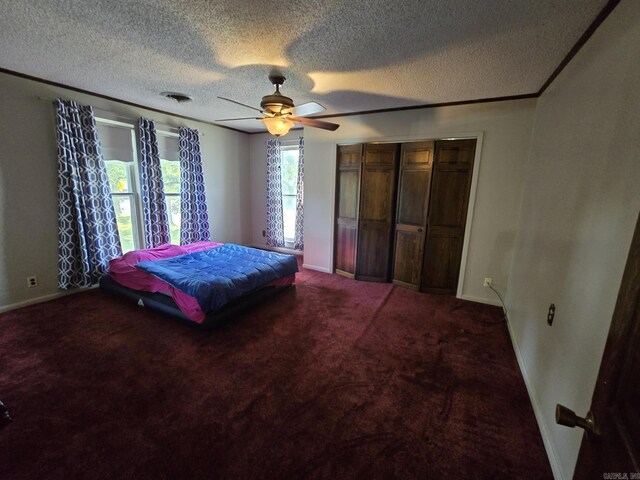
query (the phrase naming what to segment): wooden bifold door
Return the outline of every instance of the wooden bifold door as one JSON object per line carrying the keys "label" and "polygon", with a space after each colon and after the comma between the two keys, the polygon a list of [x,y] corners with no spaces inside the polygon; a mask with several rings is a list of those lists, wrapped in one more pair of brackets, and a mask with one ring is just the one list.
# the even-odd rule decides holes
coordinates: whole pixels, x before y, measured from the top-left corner
{"label": "wooden bifold door", "polygon": [[392,279],[394,283],[411,288],[417,289],[421,286],[422,270],[422,260],[426,235],[429,202],[429,198],[435,142],[408,143],[402,144],[399,174],[399,181],[398,200],[396,214],[393,272]]}
{"label": "wooden bifold door", "polygon": [[455,293],[458,279],[476,140],[446,140],[400,143],[377,143],[337,146],[336,211],[334,265],[336,273],[363,280],[385,282],[392,281],[399,285],[428,292],[441,293]]}
{"label": "wooden bifold door", "polygon": [[361,177],[360,212],[358,234],[358,242],[355,278],[368,281],[387,282],[389,275],[391,243],[393,225],[398,144],[365,144],[364,149]]}
{"label": "wooden bifold door", "polygon": [[355,270],[359,209],[360,181],[360,175],[363,145],[338,146],[338,154],[336,186],[336,214],[335,237],[335,272],[353,278]]}
{"label": "wooden bifold door", "polygon": [[427,228],[427,235],[423,260],[423,277],[420,289],[425,292],[455,294],[457,287],[462,251],[475,151],[476,139],[469,140],[443,140],[436,142],[436,155],[431,186],[430,207]]}

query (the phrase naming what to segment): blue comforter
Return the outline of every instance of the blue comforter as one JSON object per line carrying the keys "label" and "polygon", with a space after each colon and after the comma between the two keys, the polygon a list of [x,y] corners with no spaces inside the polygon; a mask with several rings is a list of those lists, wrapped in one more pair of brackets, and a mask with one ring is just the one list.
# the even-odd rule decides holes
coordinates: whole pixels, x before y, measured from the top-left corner
{"label": "blue comforter", "polygon": [[215,248],[161,260],[139,262],[136,267],[155,276],[176,288],[194,297],[205,313],[214,312],[231,300],[273,281],[296,273],[298,269],[296,257],[232,244],[226,244]]}

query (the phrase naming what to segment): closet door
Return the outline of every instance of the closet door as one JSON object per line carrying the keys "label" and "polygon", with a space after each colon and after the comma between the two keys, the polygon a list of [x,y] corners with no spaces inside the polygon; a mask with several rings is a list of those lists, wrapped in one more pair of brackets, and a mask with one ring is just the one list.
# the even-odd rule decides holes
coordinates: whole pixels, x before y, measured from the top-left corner
{"label": "closet door", "polygon": [[358,248],[356,264],[356,278],[362,280],[384,282],[389,281],[390,261],[390,253],[392,242],[392,237],[395,197],[396,174],[398,159],[398,144],[365,144],[362,169],[362,180],[360,194],[360,212],[358,238]]}
{"label": "closet door", "polygon": [[359,200],[362,152],[362,145],[338,146],[337,156],[336,194],[336,212],[334,266],[336,273],[353,278],[355,273],[356,259],[356,250],[358,234],[358,222]]}
{"label": "closet door", "polygon": [[426,231],[434,147],[434,141],[407,143],[402,144],[400,162],[398,196],[396,215],[393,274],[393,283],[414,289],[420,289]]}
{"label": "closet door", "polygon": [[455,294],[457,287],[464,234],[476,143],[475,139],[469,140],[440,140],[436,142],[434,169],[431,190],[427,234],[423,264],[423,276],[421,290],[425,292]]}

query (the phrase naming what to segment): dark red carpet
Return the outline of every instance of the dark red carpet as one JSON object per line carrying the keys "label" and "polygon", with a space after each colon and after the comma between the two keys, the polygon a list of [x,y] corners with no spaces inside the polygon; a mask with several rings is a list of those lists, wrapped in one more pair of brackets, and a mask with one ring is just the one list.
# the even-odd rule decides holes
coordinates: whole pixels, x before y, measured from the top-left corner
{"label": "dark red carpet", "polygon": [[296,288],[259,306],[224,327],[208,332],[198,331],[95,290],[0,315],[0,398],[10,410],[14,421],[0,432],[0,479],[217,478],[552,478],[535,419],[499,308],[444,297],[421,294],[387,284],[362,283],[327,274],[302,271]]}

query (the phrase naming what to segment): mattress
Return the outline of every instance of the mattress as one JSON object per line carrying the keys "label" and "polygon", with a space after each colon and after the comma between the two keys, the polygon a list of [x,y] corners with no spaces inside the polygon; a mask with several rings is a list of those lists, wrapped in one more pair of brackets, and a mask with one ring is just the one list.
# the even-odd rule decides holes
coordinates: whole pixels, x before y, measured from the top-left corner
{"label": "mattress", "polygon": [[109,262],[109,275],[117,283],[132,290],[169,295],[177,306],[187,317],[196,322],[203,322],[206,316],[194,298],[163,281],[137,268],[137,264],[146,261],[157,261],[199,251],[215,248],[224,244],[213,242],[199,242],[181,246],[169,244],[165,244],[154,248],[134,250],[114,259]]}
{"label": "mattress", "polygon": [[298,267],[296,257],[237,245],[208,242],[199,242],[187,246],[165,245],[155,248],[132,251],[111,261],[109,274],[100,282],[101,288],[136,301],[140,305],[154,309],[197,324],[217,324],[222,319],[213,317],[222,315],[226,310],[239,311],[243,302],[254,304],[256,299],[269,296],[293,284]]}
{"label": "mattress", "polygon": [[187,316],[176,304],[172,297],[166,294],[157,292],[148,292],[131,289],[120,284],[107,274],[100,279],[100,288],[108,292],[144,308],[169,316],[186,325],[201,330],[206,330],[219,326],[232,320],[239,315],[270,298],[294,288],[294,275],[273,284],[262,287],[229,303],[217,311],[204,316],[201,322],[197,322]]}

